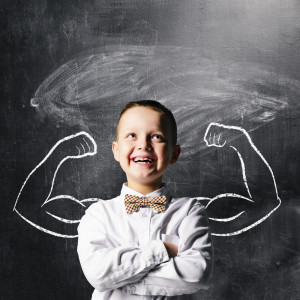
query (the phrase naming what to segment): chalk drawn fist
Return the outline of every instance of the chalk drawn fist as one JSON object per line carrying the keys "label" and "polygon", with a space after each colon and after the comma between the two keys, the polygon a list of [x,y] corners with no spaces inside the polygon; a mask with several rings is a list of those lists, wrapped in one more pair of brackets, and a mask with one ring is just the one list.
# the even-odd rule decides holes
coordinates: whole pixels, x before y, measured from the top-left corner
{"label": "chalk drawn fist", "polygon": [[87,133],[83,131],[72,135],[68,136],[62,139],[57,143],[55,148],[57,148],[56,151],[58,151],[65,156],[69,158],[80,158],[88,156],[92,156],[96,154],[97,152],[97,145],[95,141],[92,137],[92,136]]}
{"label": "chalk drawn fist", "polygon": [[210,123],[206,130],[204,137],[205,144],[209,147],[224,147],[225,145],[229,146],[230,141],[235,137],[241,134],[244,131],[241,131],[239,127],[233,126],[229,126],[218,123]]}
{"label": "chalk drawn fist", "polygon": [[61,146],[65,148],[64,151],[70,158],[79,158],[87,156],[92,156],[96,154],[97,152],[97,147],[96,143],[92,137],[87,133],[83,131],[67,137],[61,140]]}

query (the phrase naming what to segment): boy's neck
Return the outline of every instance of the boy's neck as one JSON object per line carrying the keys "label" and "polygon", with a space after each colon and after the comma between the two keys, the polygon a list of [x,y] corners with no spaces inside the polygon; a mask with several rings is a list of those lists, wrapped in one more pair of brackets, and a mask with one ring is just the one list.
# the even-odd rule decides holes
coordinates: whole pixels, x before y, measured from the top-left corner
{"label": "boy's neck", "polygon": [[129,180],[128,181],[127,186],[132,189],[144,195],[146,195],[162,187],[162,180],[155,182],[147,183],[143,183],[133,182]]}

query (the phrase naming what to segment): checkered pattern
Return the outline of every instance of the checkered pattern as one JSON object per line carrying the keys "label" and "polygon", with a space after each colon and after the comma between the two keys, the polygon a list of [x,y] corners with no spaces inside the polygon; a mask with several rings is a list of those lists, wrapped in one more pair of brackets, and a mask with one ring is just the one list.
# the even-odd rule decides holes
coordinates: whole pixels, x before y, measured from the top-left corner
{"label": "checkered pattern", "polygon": [[127,194],[126,193],[124,200],[126,210],[128,214],[139,211],[140,207],[149,206],[153,209],[159,212],[161,212],[165,210],[166,202],[166,196],[148,197],[141,197],[133,195]]}

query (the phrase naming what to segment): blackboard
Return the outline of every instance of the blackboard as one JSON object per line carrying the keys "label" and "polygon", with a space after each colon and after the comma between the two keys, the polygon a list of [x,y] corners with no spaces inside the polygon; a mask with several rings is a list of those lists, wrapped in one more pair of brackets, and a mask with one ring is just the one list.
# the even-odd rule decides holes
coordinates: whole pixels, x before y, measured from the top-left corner
{"label": "blackboard", "polygon": [[[213,282],[209,291],[204,291],[201,299],[299,299],[300,274],[299,253],[300,248],[299,229],[300,127],[299,97],[300,93],[299,24],[300,8],[296,0],[284,1],[145,1],[33,1],[1,2],[1,100],[2,132],[1,163],[1,245],[0,274],[1,299],[90,299],[93,288],[86,281],[80,267],[76,251],[76,223],[58,226],[41,206],[47,197],[52,180],[51,175],[38,177],[28,185],[31,173],[56,145],[65,138],[82,132],[91,147],[97,146],[97,154],[65,161],[57,173],[51,196],[71,195],[77,199],[110,199],[118,194],[125,177],[111,152],[111,144],[115,137],[115,127],[118,116],[124,104],[131,100],[154,99],[161,102],[173,111],[178,124],[178,138],[183,150],[179,161],[166,172],[165,180],[179,196],[206,197],[211,200],[217,195],[228,193],[249,196],[244,180],[240,152],[247,169],[248,189],[261,200],[256,224],[250,212],[246,216],[250,221],[237,229],[223,228],[220,236],[214,234],[215,262]],[[222,128],[236,130],[226,141],[239,146],[239,153],[232,148],[210,146],[214,138],[206,131],[212,123]],[[63,201],[59,207],[53,201],[48,203],[49,212],[56,216],[63,210],[64,218],[77,219],[84,213],[71,201]],[[64,147],[60,153],[50,157],[39,171],[44,175],[55,171],[62,154],[66,155]],[[32,223],[25,220],[16,212],[16,205],[22,205]],[[30,203],[42,195],[40,205],[33,211]],[[50,231],[41,230],[32,224],[39,224]]]}

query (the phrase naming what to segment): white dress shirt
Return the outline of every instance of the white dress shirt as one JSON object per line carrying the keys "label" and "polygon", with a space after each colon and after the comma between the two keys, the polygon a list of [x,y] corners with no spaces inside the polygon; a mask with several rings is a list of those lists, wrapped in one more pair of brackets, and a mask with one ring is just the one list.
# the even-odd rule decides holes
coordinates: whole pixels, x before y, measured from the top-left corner
{"label": "white dress shirt", "polygon": [[[196,294],[199,290],[208,288],[212,271],[213,259],[212,247],[208,222],[204,207],[200,202],[193,198],[175,198],[171,196],[166,186],[145,196],[152,197],[167,195],[167,204],[165,212],[158,212],[149,207],[141,207],[139,211],[127,215],[124,203],[125,194],[144,196],[123,184],[120,196],[110,200],[102,200],[90,206],[83,217],[78,228],[78,252],[81,265],[86,278],[95,289],[91,300],[110,299],[124,300],[143,299],[197,299]],[[170,242],[178,246],[178,253],[176,257],[170,259],[162,241]]]}

